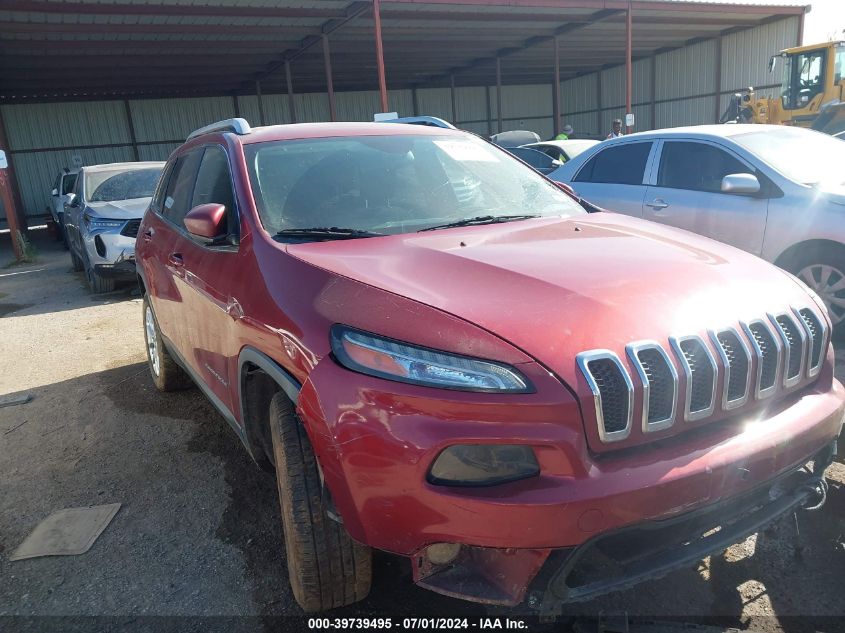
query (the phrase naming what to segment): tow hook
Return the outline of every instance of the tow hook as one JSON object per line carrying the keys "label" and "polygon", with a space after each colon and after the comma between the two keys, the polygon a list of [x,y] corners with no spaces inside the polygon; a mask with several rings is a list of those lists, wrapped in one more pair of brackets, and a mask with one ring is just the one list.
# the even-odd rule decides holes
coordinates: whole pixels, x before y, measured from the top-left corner
{"label": "tow hook", "polygon": [[816,511],[822,508],[826,501],[828,489],[828,482],[822,477],[816,477],[804,484],[800,489],[808,491],[808,496],[802,504],[802,508],[806,511]]}

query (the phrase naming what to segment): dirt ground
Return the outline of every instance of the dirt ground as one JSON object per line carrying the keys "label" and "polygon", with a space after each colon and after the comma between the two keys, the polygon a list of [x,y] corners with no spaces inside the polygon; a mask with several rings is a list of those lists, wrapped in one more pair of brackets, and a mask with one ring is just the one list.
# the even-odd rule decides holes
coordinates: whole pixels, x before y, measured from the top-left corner
{"label": "dirt ground", "polygon": [[[258,629],[284,630],[284,616],[301,616],[288,585],[274,480],[255,467],[224,420],[212,408],[198,390],[174,394],[157,393],[145,366],[140,300],[127,289],[96,299],[88,293],[81,275],[71,271],[68,254],[43,234],[34,236],[40,260],[31,265],[0,268],[0,395],[27,392],[34,396],[29,404],[0,408],[0,630],[23,628],[43,629],[47,619],[11,619],[2,616],[114,616],[130,623],[150,622],[144,616],[255,616],[251,619],[225,620],[227,631],[246,621]],[[832,484],[825,509],[802,517],[803,558],[798,558],[791,523],[778,526],[694,567],[578,608],[580,614],[618,614],[714,624],[752,630],[845,631],[845,466],[836,463],[828,472]],[[9,555],[44,517],[61,508],[121,502],[122,506],[115,518],[86,555],[8,561]],[[477,606],[433,594],[411,584],[409,566],[401,559],[377,553],[373,589],[367,600],[332,616],[450,616],[483,613]],[[181,630],[209,630],[212,619],[179,621]],[[8,234],[0,236],[0,267],[11,259]],[[205,623],[191,629],[186,623]]]}

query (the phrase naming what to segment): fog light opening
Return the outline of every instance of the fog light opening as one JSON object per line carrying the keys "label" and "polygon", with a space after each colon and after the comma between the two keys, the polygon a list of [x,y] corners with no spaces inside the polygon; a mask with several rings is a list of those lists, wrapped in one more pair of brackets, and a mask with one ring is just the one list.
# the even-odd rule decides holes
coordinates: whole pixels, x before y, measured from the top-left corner
{"label": "fog light opening", "polygon": [[490,486],[510,482],[539,475],[539,467],[532,447],[523,445],[454,445],[447,448],[440,453],[431,467],[428,477],[429,482],[436,485],[453,486]]}
{"label": "fog light opening", "polygon": [[106,246],[100,235],[96,235],[94,239],[95,247],[97,254],[101,257],[106,257]]}
{"label": "fog light opening", "polygon": [[461,549],[461,545],[456,543],[437,543],[426,547],[426,556],[431,563],[435,565],[447,565],[456,559]]}

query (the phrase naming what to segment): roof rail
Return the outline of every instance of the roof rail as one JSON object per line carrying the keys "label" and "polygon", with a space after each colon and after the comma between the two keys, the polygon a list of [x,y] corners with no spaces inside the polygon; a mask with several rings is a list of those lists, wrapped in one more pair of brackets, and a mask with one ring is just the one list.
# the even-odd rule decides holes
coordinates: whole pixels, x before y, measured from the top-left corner
{"label": "roof rail", "polygon": [[216,122],[193,131],[186,139],[187,140],[206,134],[214,132],[232,132],[239,135],[249,134],[252,130],[250,124],[243,118],[233,118]]}

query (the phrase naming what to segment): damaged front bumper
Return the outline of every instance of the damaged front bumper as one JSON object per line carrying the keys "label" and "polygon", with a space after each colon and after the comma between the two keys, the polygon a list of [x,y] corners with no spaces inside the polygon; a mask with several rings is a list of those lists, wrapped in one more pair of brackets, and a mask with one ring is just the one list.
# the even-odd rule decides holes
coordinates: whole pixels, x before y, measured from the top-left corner
{"label": "damaged front bumper", "polygon": [[439,593],[477,602],[515,606],[528,597],[529,606],[547,615],[558,613],[562,604],[586,601],[605,594],[626,589],[647,580],[660,578],[677,569],[691,565],[705,557],[722,551],[777,520],[802,508],[817,509],[824,503],[827,486],[822,474],[836,456],[836,442],[832,442],[815,455],[810,465],[794,468],[746,493],[666,519],[648,521],[598,535],[577,547],[562,549],[500,549],[463,546],[449,564],[434,564],[424,551],[414,559],[414,581],[421,586]]}

